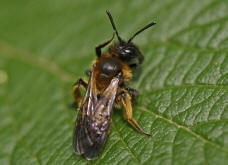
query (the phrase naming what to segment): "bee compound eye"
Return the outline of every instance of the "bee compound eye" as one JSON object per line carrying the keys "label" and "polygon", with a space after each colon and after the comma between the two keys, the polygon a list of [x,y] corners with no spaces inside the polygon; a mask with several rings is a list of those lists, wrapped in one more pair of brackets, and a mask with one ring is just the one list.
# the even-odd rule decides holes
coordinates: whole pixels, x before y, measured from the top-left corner
{"label": "bee compound eye", "polygon": [[126,54],[130,54],[131,52],[131,50],[127,49],[124,50]]}

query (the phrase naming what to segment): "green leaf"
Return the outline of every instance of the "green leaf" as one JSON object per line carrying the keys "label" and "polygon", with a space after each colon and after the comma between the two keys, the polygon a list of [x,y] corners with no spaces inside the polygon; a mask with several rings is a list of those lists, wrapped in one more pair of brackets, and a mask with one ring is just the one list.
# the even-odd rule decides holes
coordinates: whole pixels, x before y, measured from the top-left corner
{"label": "green leaf", "polygon": [[[0,5],[0,158],[0,164],[125,164],[145,164],[174,165],[183,164],[196,165],[207,164],[226,165],[228,161],[228,18],[228,0],[176,0],[112,1],[91,1],[55,0],[35,1],[23,0],[19,1],[1,0]],[[75,155],[72,149],[72,132],[77,112],[68,108],[68,104],[71,103],[71,86],[80,77],[85,77],[84,70],[88,69],[91,62],[95,57],[94,47],[111,37],[113,31],[105,11],[107,8],[111,11],[120,34],[124,38],[128,38],[137,30],[153,20],[158,23],[135,38],[134,42],[140,47],[145,56],[145,61],[139,70],[135,71],[135,76],[130,86],[136,88],[141,94],[138,101],[134,103],[134,117],[141,127],[152,135],[152,139],[139,134],[123,119],[121,110],[114,110],[111,129],[107,143],[97,159],[92,161],[87,161],[84,157]]]}

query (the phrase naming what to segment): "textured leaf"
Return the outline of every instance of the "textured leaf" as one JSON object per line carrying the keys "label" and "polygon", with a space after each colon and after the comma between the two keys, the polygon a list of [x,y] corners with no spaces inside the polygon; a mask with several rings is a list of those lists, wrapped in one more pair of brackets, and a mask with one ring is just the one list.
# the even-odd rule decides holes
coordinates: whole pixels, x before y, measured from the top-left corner
{"label": "textured leaf", "polygon": [[[23,0],[19,1],[1,0],[0,5],[0,121],[0,164],[149,164],[170,165],[187,164],[194,165],[207,164],[226,165],[228,161],[228,20],[228,0],[178,0],[110,1],[93,1],[89,2],[68,0],[64,1],[58,0],[35,1]],[[105,9],[110,9],[120,33],[124,38],[128,38],[138,29],[153,20],[159,23],[139,36],[133,41],[141,48],[145,55],[145,61],[141,68],[135,72],[135,76],[130,86],[135,87],[141,94],[133,109],[135,118],[145,131],[152,134],[152,138],[145,137],[137,133],[123,118],[120,110],[115,110],[112,119],[112,125],[109,137],[104,149],[96,160],[88,161],[84,158],[73,153],[71,141],[74,122],[77,112],[69,109],[68,105],[71,101],[71,87],[78,77],[84,77],[84,72],[95,57],[94,47],[112,36],[112,28],[105,13]]]}

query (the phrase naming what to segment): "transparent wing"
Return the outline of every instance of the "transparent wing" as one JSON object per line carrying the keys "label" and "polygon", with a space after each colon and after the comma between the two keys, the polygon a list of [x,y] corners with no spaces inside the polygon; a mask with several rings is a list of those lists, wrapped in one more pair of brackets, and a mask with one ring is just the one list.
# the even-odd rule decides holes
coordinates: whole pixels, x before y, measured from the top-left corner
{"label": "transparent wing", "polygon": [[99,99],[96,93],[96,88],[95,84],[94,73],[92,72],[89,83],[83,102],[80,107],[77,118],[73,136],[73,147],[76,153],[81,155],[82,154],[88,159],[92,159],[96,157],[99,153],[101,149],[102,149],[107,137],[111,121],[111,117],[113,105],[116,97],[117,92],[119,85],[119,78],[113,78],[110,84],[100,96]]}

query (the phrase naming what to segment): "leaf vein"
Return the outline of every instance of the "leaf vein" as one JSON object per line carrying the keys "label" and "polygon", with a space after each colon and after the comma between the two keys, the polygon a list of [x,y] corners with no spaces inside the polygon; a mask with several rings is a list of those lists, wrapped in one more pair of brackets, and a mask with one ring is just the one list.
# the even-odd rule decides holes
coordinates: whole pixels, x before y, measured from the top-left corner
{"label": "leaf vein", "polygon": [[160,115],[155,113],[152,111],[147,109],[147,108],[141,106],[137,108],[141,109],[140,110],[151,114],[157,118],[159,118],[171,124],[172,125],[173,125],[178,128],[180,128],[184,130],[192,135],[201,141],[205,144],[206,143],[208,143],[225,152],[228,153],[228,149],[225,147],[215,143],[214,142],[207,139],[198,134],[189,128],[185,126],[179,124],[171,120]]}
{"label": "leaf vein", "polygon": [[114,120],[112,123],[113,127],[116,131],[116,132],[119,137],[121,141],[132,156],[137,162],[139,164],[141,164],[139,159],[137,157],[129,147],[128,145],[124,140],[121,135],[119,131],[115,125]]}

